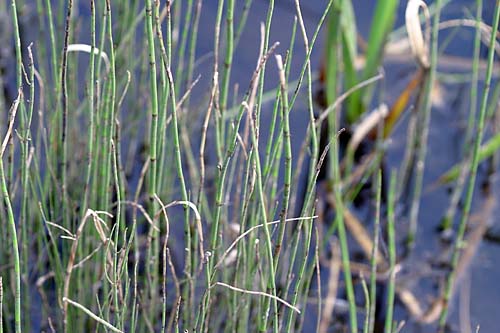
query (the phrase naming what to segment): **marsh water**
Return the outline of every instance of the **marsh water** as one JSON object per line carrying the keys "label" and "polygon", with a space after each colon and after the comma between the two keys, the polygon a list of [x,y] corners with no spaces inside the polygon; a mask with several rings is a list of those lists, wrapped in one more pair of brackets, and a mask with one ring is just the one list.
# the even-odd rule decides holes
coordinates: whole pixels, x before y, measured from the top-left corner
{"label": "marsh water", "polygon": [[[450,188],[445,186],[432,186],[440,176],[460,159],[467,116],[470,86],[469,82],[455,83],[445,83],[443,79],[439,86],[441,97],[433,106],[424,180],[424,191],[420,207],[418,232],[414,251],[402,268],[401,276],[420,298],[429,304],[437,297],[438,283],[432,271],[445,247],[437,230],[450,199]],[[460,311],[470,311],[470,323],[473,332],[480,325],[480,332],[496,332],[500,323],[498,316],[500,307],[500,289],[497,284],[500,277],[500,266],[496,264],[500,254],[500,244],[484,239],[478,247],[467,273],[460,282],[460,291],[454,295],[451,307],[450,328],[457,332],[464,327],[460,322]],[[389,60],[384,63],[385,79],[385,99],[388,104],[394,101],[416,68],[408,53],[400,59]],[[245,82],[254,68],[260,29],[247,29],[241,38],[254,47],[240,49],[235,53],[234,82]],[[295,11],[294,1],[277,1],[270,40],[282,42],[277,52],[283,52],[287,45]],[[451,59],[455,57],[472,58],[474,31],[470,29],[462,29],[457,33],[450,29],[440,32],[440,42],[453,35],[444,52]],[[387,170],[400,166],[405,151],[408,116],[400,122],[389,144],[385,161]],[[291,113],[291,125],[294,153],[298,153],[305,131],[304,124],[308,122],[304,96]],[[359,34],[368,39],[371,19],[375,6],[375,1],[353,0]],[[325,1],[313,0],[301,2],[306,28],[311,36],[325,6]],[[474,1],[453,1],[447,5],[441,16],[441,21],[465,17],[474,11]],[[429,327],[413,323],[411,318],[401,305],[396,303],[396,320],[407,320],[402,332],[427,332]],[[265,21],[268,2],[263,0],[254,1],[248,20],[250,25],[256,27],[259,22]],[[438,71],[442,73],[466,73],[471,70],[466,63],[448,62],[444,56]],[[496,199],[500,194],[500,181],[496,175],[487,178],[484,165],[477,182],[490,182],[491,195]],[[323,36],[317,40],[316,51],[312,55],[313,68],[318,72],[326,41]],[[295,49],[291,77],[296,77],[300,70],[304,52],[302,52],[300,38]],[[489,219],[491,234],[499,230],[500,209],[495,205],[490,215],[482,218]],[[210,23],[216,12],[216,3],[205,4],[206,13],[202,16],[202,25],[210,29]],[[491,23],[494,1],[485,1],[483,11],[483,20]],[[477,186],[474,204],[473,214],[481,210],[485,197]],[[402,1],[399,6],[396,27],[404,26],[404,14],[406,2]],[[316,325],[316,307],[312,305],[307,320],[311,331]],[[211,51],[210,39],[200,39],[200,54]],[[395,223],[404,226],[408,221],[402,216]],[[272,73],[275,69],[271,64],[267,73]],[[328,275],[321,279],[326,285]],[[267,74],[271,83],[273,74]],[[263,117],[267,116],[264,109]]]}
{"label": "marsh water", "polygon": [[[457,83],[442,83],[440,84],[442,100],[433,107],[424,180],[424,194],[421,201],[418,232],[414,251],[401,274],[419,297],[430,304],[437,296],[437,284],[431,271],[437,257],[443,252],[443,244],[437,229],[450,199],[450,190],[445,186],[431,187],[439,177],[460,159],[467,114],[467,109],[470,86],[469,82]],[[468,309],[470,313],[470,324],[473,331],[480,325],[480,332],[496,332],[499,324],[500,292],[497,282],[500,278],[500,267],[496,263],[500,255],[500,244],[485,240],[479,245],[467,273],[460,283],[462,292],[458,292],[453,298],[450,329],[460,331],[459,309]],[[236,50],[232,81],[245,85],[254,68],[258,50],[259,30],[256,25],[265,21],[268,1],[258,0],[253,2],[248,21],[254,28],[246,29],[241,38],[249,46]],[[390,104],[401,91],[415,67],[408,53],[402,59],[384,62],[386,94],[386,102]],[[287,46],[295,12],[294,1],[277,1],[270,40],[282,42],[277,52],[284,52]],[[458,34],[446,29],[440,33],[440,40],[446,40],[451,34],[455,34],[445,50],[445,55],[468,58],[472,56],[474,32],[462,28]],[[399,166],[405,151],[407,116],[398,126],[390,142],[386,157],[386,165],[388,169]],[[298,153],[305,131],[304,125],[308,122],[304,95],[292,112],[291,125],[294,153]],[[368,39],[371,19],[375,6],[375,1],[353,0],[360,35]],[[325,6],[324,0],[301,1],[302,10],[308,35],[311,36]],[[451,1],[441,15],[442,20],[461,18],[473,12],[474,1]],[[400,303],[396,308],[397,320],[407,320],[402,332],[427,332],[426,327],[413,322]],[[216,12],[216,2],[209,2],[204,5],[204,13],[201,18],[201,25],[207,28],[206,32],[211,36],[212,31],[211,24]],[[323,35],[318,41],[311,58],[314,70],[318,72],[326,42]],[[293,60],[291,77],[298,76],[304,55],[299,38]],[[447,66],[446,59],[438,71],[445,73],[466,73],[471,70],[466,65],[451,63]],[[496,206],[488,217],[493,234],[498,228],[500,209]],[[488,179],[494,199],[500,194],[500,180],[494,176]],[[307,320],[308,332],[316,326],[316,307],[312,304]],[[200,38],[199,49],[200,54],[212,51],[211,38]],[[491,22],[494,2],[487,1],[484,5],[483,17],[486,22]],[[404,26],[405,1],[400,3],[395,27]],[[473,212],[481,210],[484,197],[477,187]],[[269,82],[273,82],[274,65],[270,65],[268,71]],[[263,117],[270,117],[271,105],[263,113]],[[403,225],[408,222],[402,217],[396,222]],[[486,181],[485,171],[477,182]],[[326,284],[328,275],[321,279]]]}
{"label": "marsh water", "polygon": [[[425,301],[429,303],[436,297],[438,279],[433,275],[432,267],[445,248],[437,228],[450,199],[449,187],[443,186],[432,186],[445,171],[459,161],[462,149],[464,128],[467,120],[467,108],[470,85],[467,81],[448,83],[444,80],[439,85],[441,97],[433,106],[424,180],[424,191],[420,207],[418,232],[414,250],[403,266],[401,274],[410,288]],[[500,243],[484,239],[479,245],[467,273],[461,281],[460,292],[453,297],[450,321],[452,331],[458,331],[460,309],[469,308],[472,331],[480,324],[480,332],[498,332],[500,301],[500,266],[496,264],[500,254]],[[238,47],[234,55],[234,66],[232,72],[232,84],[247,85],[254,69],[259,50],[259,23],[265,21],[268,5],[267,0],[254,0],[249,14],[247,27],[243,33],[240,42],[243,46]],[[211,79],[203,76],[202,68],[211,62],[210,54],[213,50],[214,21],[217,8],[217,1],[203,1],[203,9],[200,19],[200,31],[196,57],[202,59],[195,71],[202,74],[200,87]],[[384,63],[385,79],[385,99],[388,104],[392,103],[416,68],[409,54],[398,59],[390,59]],[[270,42],[281,42],[276,52],[283,54],[288,46],[295,10],[294,0],[277,0],[271,30]],[[306,96],[302,93],[290,116],[293,154],[297,155],[306,131],[305,125],[309,119],[306,109]],[[405,151],[408,117],[404,117],[390,140],[384,164],[388,170],[399,166]],[[474,33],[472,29],[468,30],[461,29],[447,45],[445,55],[466,58],[470,58],[472,54]],[[364,39],[368,38],[371,19],[376,1],[353,0],[359,32]],[[302,10],[308,34],[310,38],[323,11],[326,1],[322,0],[302,1]],[[458,0],[449,3],[442,15],[442,20],[462,18],[473,12],[474,1]],[[396,304],[396,321],[408,321],[402,332],[425,332],[427,327],[414,323],[402,305]],[[303,48],[299,37],[296,44],[291,70],[291,78],[298,77],[304,57]],[[324,36],[319,36],[311,60],[314,72],[318,73],[326,42]],[[491,194],[495,199],[500,193],[500,180],[494,175],[487,178],[482,167],[478,182],[489,181]],[[451,62],[438,70],[443,73],[467,73],[471,68]],[[267,90],[273,89],[278,82],[277,67],[272,63],[267,70]],[[308,309],[306,324],[307,331],[313,330],[316,323],[316,306],[312,304]],[[491,233],[500,232],[497,215],[500,211],[495,205],[489,219]],[[484,197],[479,186],[476,191],[473,214],[482,208]],[[263,106],[262,131],[267,131],[265,118],[269,119],[273,107],[270,103]],[[405,1],[401,1],[395,27],[404,26]],[[485,1],[484,18],[486,22],[491,21],[493,1]],[[83,20],[88,19],[89,11],[88,4],[80,1],[78,7]],[[3,80],[12,82],[13,72],[6,65]],[[25,18],[23,29],[25,36],[30,36],[30,20]],[[6,95],[8,100],[13,98],[15,88],[8,84]],[[237,1],[236,13],[241,13],[244,1]],[[440,38],[445,39],[454,31],[443,31]],[[396,223],[405,226],[405,213]],[[327,284],[328,274],[326,270],[321,282]],[[0,41],[5,40],[5,28],[0,34]],[[34,312],[33,320],[39,316]]]}

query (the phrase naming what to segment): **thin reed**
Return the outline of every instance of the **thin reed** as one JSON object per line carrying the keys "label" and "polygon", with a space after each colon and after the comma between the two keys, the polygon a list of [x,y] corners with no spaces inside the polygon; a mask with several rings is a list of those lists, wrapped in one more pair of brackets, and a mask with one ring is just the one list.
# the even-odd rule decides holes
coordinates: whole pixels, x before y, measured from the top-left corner
{"label": "thin reed", "polygon": [[[303,331],[396,332],[407,328],[404,320],[446,331],[459,282],[487,231],[493,199],[477,190],[483,163],[495,173],[500,137],[495,124],[500,86],[495,80],[500,1],[495,1],[492,27],[483,22],[483,0],[467,5],[476,18],[441,22],[451,1],[438,0],[428,7],[424,1],[377,0],[370,23],[360,22],[359,4],[350,0],[267,2],[265,7],[258,0],[114,1],[12,0],[0,7],[0,48],[0,188],[0,333],[40,331],[187,332],[298,332]],[[445,124],[434,121],[438,88],[456,89],[443,78],[456,78],[445,47],[457,36],[440,31],[456,25],[455,29],[473,28],[473,53],[460,60],[472,69],[462,148],[444,168],[438,163],[433,138]],[[450,269],[434,267],[421,251],[437,251],[422,235],[439,225],[445,230],[435,238],[451,240],[441,257]],[[437,276],[443,281],[432,304],[415,290]],[[426,214],[429,198],[439,191],[443,210]],[[407,65],[402,85],[396,63]],[[481,58],[481,41],[488,50],[487,60]],[[448,200],[443,183],[453,186]],[[366,43],[359,33],[370,27]],[[4,63],[15,69],[10,77]]]}

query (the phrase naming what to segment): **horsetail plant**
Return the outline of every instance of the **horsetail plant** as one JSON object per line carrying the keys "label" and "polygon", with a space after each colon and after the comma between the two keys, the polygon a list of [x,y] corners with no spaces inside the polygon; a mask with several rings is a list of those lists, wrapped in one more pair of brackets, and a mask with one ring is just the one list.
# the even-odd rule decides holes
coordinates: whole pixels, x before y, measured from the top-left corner
{"label": "horsetail plant", "polygon": [[[475,186],[479,161],[479,153],[481,144],[484,134],[484,130],[489,94],[492,77],[495,54],[495,50],[496,34],[491,32],[488,56],[488,64],[486,72],[485,85],[481,100],[479,112],[479,118],[477,128],[477,135],[474,141],[472,154],[472,161],[468,186],[463,210],[457,234],[454,245],[454,250],[452,255],[451,264],[452,269],[447,278],[446,283],[446,287],[444,293],[444,307],[439,322],[440,332],[444,332],[449,310],[448,307],[454,286],[456,282],[455,277],[461,250],[463,246],[464,236],[471,209],[473,195]],[[493,19],[492,31],[497,31],[500,19],[500,0],[496,0],[495,9]]]}
{"label": "horsetail plant", "polygon": [[[67,331],[83,329],[119,332],[168,331],[247,331],[300,332],[315,327],[322,332],[339,329],[372,332],[376,325],[392,333],[404,306],[412,322],[438,324],[437,305],[431,317],[420,305],[415,312],[404,296],[413,293],[397,273],[396,250],[407,214],[412,235],[424,195],[420,162],[428,160],[424,151],[433,144],[424,138],[434,126],[429,116],[432,70],[436,71],[437,29],[441,9],[450,0],[441,0],[427,12],[434,17],[432,48],[428,44],[420,27],[427,17],[418,13],[412,18],[421,36],[398,29],[392,32],[399,0],[377,1],[367,45],[359,34],[368,27],[358,19],[358,4],[349,0],[330,0],[321,5],[323,11],[306,10],[306,1],[295,0],[288,14],[279,2],[269,1],[263,6],[251,0],[125,1],[93,0],[82,3],[44,0],[10,1],[0,7],[11,12],[7,20],[0,13],[0,109],[3,138],[0,159],[0,216],[5,232],[0,233],[0,333],[42,330]],[[493,63],[490,51],[487,87],[481,103],[480,136],[472,145],[474,154],[462,152],[472,174],[451,262],[454,268],[436,304],[445,306],[441,321],[444,326],[460,272],[461,249],[469,237],[465,233],[478,164],[500,148],[497,134],[480,147],[483,133],[496,101],[488,95]],[[392,98],[393,60],[415,65],[408,53],[394,53],[396,38],[405,45],[422,44],[417,71],[400,94]],[[391,178],[387,199],[383,172],[400,163],[395,155],[406,136],[405,159]],[[395,123],[415,100],[408,131],[402,135]],[[383,209],[387,209],[388,257],[379,231]],[[479,36],[476,30],[473,81],[480,81]],[[326,33],[323,67],[315,63],[320,33]],[[247,64],[252,42],[261,33],[250,69]],[[463,162],[440,179],[451,182],[459,173]],[[375,92],[380,93],[376,109],[365,117]],[[406,193],[413,202],[409,214],[403,208]],[[455,206],[461,192],[457,184],[450,205]],[[10,81],[10,70],[3,71],[5,62],[16,66]],[[33,307],[41,309],[35,316],[22,315]],[[363,290],[365,311],[357,306]],[[36,9],[35,21],[28,15],[30,6]],[[353,261],[357,248],[364,258]],[[410,2],[420,10],[422,1]],[[367,197],[360,211],[355,206]],[[260,27],[251,23],[257,19],[263,21]],[[14,86],[20,95],[12,99]],[[474,112],[468,127],[474,128]],[[475,26],[481,19],[479,6]],[[387,292],[378,292],[382,283]],[[340,314],[346,321],[334,320]]]}

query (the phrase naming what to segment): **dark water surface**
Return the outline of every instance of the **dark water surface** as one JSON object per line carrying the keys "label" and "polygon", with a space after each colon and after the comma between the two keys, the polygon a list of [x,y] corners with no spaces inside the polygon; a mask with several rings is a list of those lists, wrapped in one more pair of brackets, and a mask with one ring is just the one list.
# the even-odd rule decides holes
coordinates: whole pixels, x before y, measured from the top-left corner
{"label": "dark water surface", "polygon": [[[450,197],[448,188],[442,187],[430,190],[431,186],[446,170],[460,159],[466,120],[467,122],[470,84],[442,84],[443,104],[433,107],[429,134],[423,194],[420,207],[419,226],[414,253],[409,260],[411,267],[403,267],[402,277],[409,280],[408,284],[423,303],[428,304],[437,297],[436,279],[429,278],[429,263],[434,261],[444,249],[436,229],[448,205]],[[458,288],[452,300],[449,323],[453,331],[459,331],[459,306],[470,303],[470,324],[473,332],[479,324],[482,332],[497,332],[500,321],[500,289],[497,284],[500,278],[500,266],[495,263],[500,257],[500,244],[483,241],[479,248],[461,285],[470,286],[470,299]],[[242,39],[248,47],[237,49],[234,59],[233,82],[246,82],[255,65],[259,36],[258,24],[265,21],[268,1],[258,0],[253,3],[246,30]],[[276,1],[270,41],[281,41],[277,53],[283,53],[288,44],[295,9],[294,1]],[[406,63],[384,63],[386,77],[386,100],[390,104],[401,91],[415,67],[408,53]],[[387,169],[400,166],[406,143],[407,116],[398,126],[389,145],[386,158]],[[445,54],[453,56],[471,57],[473,50],[474,29],[462,29],[447,46]],[[291,126],[294,154],[298,152],[308,119],[305,110],[305,95],[291,113]],[[353,0],[359,33],[367,40],[369,32],[371,19],[376,1]],[[326,0],[302,1],[302,10],[309,38],[312,34],[325,6]],[[451,1],[442,13],[440,21],[466,17],[475,13],[474,1]],[[396,319],[408,321],[402,332],[429,332],[430,327],[421,326],[413,323],[404,309],[396,304]],[[301,37],[299,37],[295,49],[291,77],[298,75],[304,54],[302,50]],[[319,38],[311,59],[314,70],[318,70],[325,43],[324,37]],[[202,24],[210,28],[211,17],[215,16],[216,1],[205,4],[206,15],[202,16]],[[484,1],[483,17],[486,22],[491,22],[493,13],[494,1]],[[395,27],[403,27],[406,2],[401,0]],[[316,323],[316,306],[311,306],[306,326],[312,330]],[[267,69],[268,83],[275,84],[276,70],[272,61]],[[480,208],[484,196],[476,188],[473,214]],[[500,194],[500,180],[494,175],[491,188],[495,198]],[[201,37],[200,52],[212,50],[211,38],[207,38],[207,46]],[[498,225],[499,208],[495,207],[489,223]],[[451,72],[467,72],[466,68],[451,66],[441,70]],[[401,217],[395,222],[404,230],[409,222]],[[449,29],[440,32],[440,41],[444,40],[453,32]],[[263,119],[272,111],[270,107],[263,110]],[[478,182],[485,180],[484,173],[478,177]],[[420,279],[410,277],[419,274],[425,276]],[[326,273],[322,283],[328,281]],[[395,96],[391,96],[392,86]]]}

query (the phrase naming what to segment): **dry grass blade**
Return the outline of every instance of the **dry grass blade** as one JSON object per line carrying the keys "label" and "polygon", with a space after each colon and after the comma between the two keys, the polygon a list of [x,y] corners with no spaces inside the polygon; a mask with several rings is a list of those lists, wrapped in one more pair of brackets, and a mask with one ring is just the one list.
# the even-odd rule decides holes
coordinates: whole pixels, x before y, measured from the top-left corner
{"label": "dry grass blade", "polygon": [[216,282],[213,286],[217,285],[236,291],[252,295],[255,295],[268,297],[278,301],[299,314],[301,313],[299,309],[286,301],[280,298],[270,294],[264,292],[247,290],[239,288],[220,282]]}
{"label": "dry grass blade", "polygon": [[[84,52],[90,54],[92,51],[92,46],[87,44],[70,44],[69,46],[68,44],[67,52]],[[106,53],[94,47],[94,55],[98,55],[99,56],[104,60],[106,68],[106,72],[109,72],[110,68],[110,62],[108,57]]]}
{"label": "dry grass blade", "polygon": [[338,108],[340,104],[345,101],[348,97],[357,91],[383,78],[385,74],[380,73],[354,86],[348,90],[343,94],[336,99],[334,103],[330,106],[323,112],[321,114],[318,118],[316,123],[318,127],[328,116],[332,112]]}
{"label": "dry grass blade", "polygon": [[422,88],[422,84],[424,81],[425,76],[423,70],[418,70],[413,76],[412,78],[405,88],[398,97],[393,104],[390,109],[384,123],[383,134],[384,138],[387,138],[392,132],[397,122],[401,117],[403,111],[407,109],[410,99],[414,94],[415,90],[420,91]]}
{"label": "dry grass blade", "polygon": [[68,303],[76,307],[84,312],[90,316],[90,317],[114,332],[122,333],[124,332],[120,330],[105,320],[101,318],[84,306],[72,300],[65,297],[63,297],[63,301],[64,303]]}
{"label": "dry grass blade", "polygon": [[[423,0],[409,0],[407,6],[405,14],[407,32],[412,52],[418,64],[423,68],[427,69],[430,67],[429,54],[429,50],[428,46],[430,38],[430,16],[428,8]],[[419,11],[421,7],[423,9],[426,20],[426,27],[427,25],[425,40],[423,35],[419,17]]]}
{"label": "dry grass blade", "polygon": [[[367,258],[371,258],[371,254],[373,247],[373,243],[372,238],[366,230],[360,221],[351,213],[349,209],[344,208],[344,219],[345,223],[351,234],[356,240],[363,250]],[[376,249],[375,259],[378,264],[384,264],[384,259],[381,253]]]}
{"label": "dry grass blade", "polygon": [[19,106],[19,104],[22,98],[22,91],[23,90],[19,89],[17,98],[14,100],[13,104],[10,109],[9,112],[10,117],[9,118],[9,126],[3,141],[2,144],[0,152],[0,158],[3,158],[4,153],[11,137],[13,129],[15,117]]}
{"label": "dry grass blade", "polygon": [[[134,211],[137,209],[141,212],[146,220],[150,225],[156,232],[160,232],[160,230],[153,220],[149,215],[144,207],[140,204],[135,201],[131,201],[123,200],[119,202],[122,204],[124,204],[131,205],[134,209]],[[136,214],[135,212],[133,213]]]}
{"label": "dry grass blade", "polygon": [[198,75],[196,79],[192,82],[186,91],[181,98],[177,103],[176,108],[179,109],[180,109],[185,101],[189,96],[191,93],[193,89],[199,81],[201,77],[201,75]]}
{"label": "dry grass blade", "polygon": [[[353,215],[347,207],[344,207],[344,222],[350,233],[359,245],[367,258],[371,258],[373,247],[374,249],[372,238],[368,232],[364,227],[360,221]],[[383,255],[376,249],[375,257],[376,263],[387,267],[387,264],[384,259]],[[327,202],[335,208],[335,202],[332,194],[327,194]]]}
{"label": "dry grass blade", "polygon": [[49,221],[45,221],[46,224],[63,231],[65,233],[69,236],[74,238],[75,236],[66,228],[55,223]]}
{"label": "dry grass blade", "polygon": [[359,145],[366,136],[372,132],[380,122],[384,120],[388,113],[388,108],[386,104],[381,104],[380,106],[364,118],[361,121],[354,129],[354,131],[350,141],[348,145],[348,150],[355,151]]}
{"label": "dry grass blade", "polygon": [[[214,267],[216,268],[220,266],[224,261],[231,251],[237,244],[238,242],[252,232],[257,229],[265,226],[265,224],[260,224],[250,228],[237,237],[226,250],[221,256],[219,260],[215,266]],[[287,222],[297,221],[304,220],[309,220],[317,218],[319,216],[313,216],[309,217],[305,217],[291,218],[284,220]],[[267,225],[272,225],[277,224],[281,222],[280,220],[276,220],[276,221],[267,222]]]}
{"label": "dry grass blade", "polygon": [[[66,270],[66,276],[64,282],[63,294],[61,307],[63,311],[63,322],[66,332],[67,316],[68,297],[71,278],[71,274],[74,267],[74,263],[79,239],[82,233],[88,218],[93,217],[95,227],[103,244],[107,244],[108,240],[109,240],[102,229],[101,223],[105,225],[105,222],[97,214],[103,214],[112,217],[112,215],[106,212],[99,211],[95,211],[88,209],[85,215],[76,232],[74,241],[72,245],[70,254]],[[108,255],[108,260],[112,260],[111,259]]]}
{"label": "dry grass blade", "polygon": [[[457,27],[461,26],[463,27],[476,28],[476,21],[471,19],[454,19],[441,22],[440,21],[439,28],[444,29]],[[491,35],[492,27],[483,22],[479,22],[479,25],[481,40],[484,45],[487,46],[489,45],[489,40]],[[497,54],[500,54],[500,44],[495,41],[495,50]]]}
{"label": "dry grass blade", "polygon": [[197,204],[201,203],[201,197],[203,192],[205,180],[205,150],[207,134],[208,128],[213,106],[216,104],[215,101],[218,100],[218,72],[214,72],[212,80],[212,84],[213,86],[211,91],[209,103],[201,131],[200,145],[199,152],[200,174],[199,185],[197,199]]}
{"label": "dry grass blade", "polygon": [[155,215],[155,221],[159,214],[164,213],[164,209],[174,206],[180,205],[184,205],[189,207],[194,212],[195,216],[195,221],[197,229],[199,239],[200,253],[201,261],[204,262],[205,258],[204,248],[203,244],[204,240],[200,214],[195,204],[189,201],[185,201],[181,200],[172,202],[168,204],[164,205],[162,203],[156,195],[155,199],[160,203],[161,207],[160,211]]}

